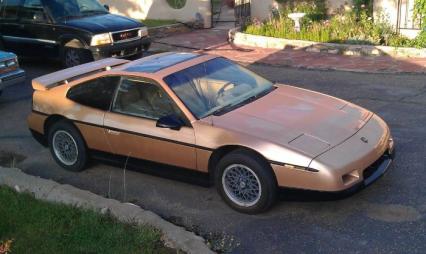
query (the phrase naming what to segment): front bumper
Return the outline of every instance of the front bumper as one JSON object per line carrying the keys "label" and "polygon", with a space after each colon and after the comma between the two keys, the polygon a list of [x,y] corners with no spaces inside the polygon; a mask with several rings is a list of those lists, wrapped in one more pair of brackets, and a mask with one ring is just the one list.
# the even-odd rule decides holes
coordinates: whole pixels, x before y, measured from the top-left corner
{"label": "front bumper", "polygon": [[115,43],[111,45],[103,46],[93,46],[89,48],[92,53],[93,57],[95,61],[98,60],[111,57],[124,58],[134,56],[140,54],[144,51],[148,50],[151,44],[151,37],[147,36],[137,40],[120,43]]}
{"label": "front bumper", "polygon": [[0,74],[0,90],[1,90],[9,86],[17,84],[22,82],[25,81],[25,71],[21,69],[19,69],[6,73]]}
{"label": "front bumper", "polygon": [[369,185],[385,173],[393,161],[394,153],[394,143],[389,130],[385,122],[377,116],[373,116],[364,127],[351,137],[345,141],[317,157],[311,162],[310,167],[318,170],[318,172],[313,172],[306,170],[291,168],[281,165],[271,165],[277,178],[278,186],[283,187],[309,190],[329,192],[340,192],[361,185]]}

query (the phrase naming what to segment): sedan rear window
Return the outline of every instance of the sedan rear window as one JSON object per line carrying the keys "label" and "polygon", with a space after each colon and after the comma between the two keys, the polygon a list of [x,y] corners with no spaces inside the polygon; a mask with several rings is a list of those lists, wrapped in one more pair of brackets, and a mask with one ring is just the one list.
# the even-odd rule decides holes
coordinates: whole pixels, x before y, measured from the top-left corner
{"label": "sedan rear window", "polygon": [[120,77],[104,77],[85,82],[74,87],[73,87],[68,91],[67,98],[76,102],[82,105],[106,111],[109,110],[115,91],[120,80]]}

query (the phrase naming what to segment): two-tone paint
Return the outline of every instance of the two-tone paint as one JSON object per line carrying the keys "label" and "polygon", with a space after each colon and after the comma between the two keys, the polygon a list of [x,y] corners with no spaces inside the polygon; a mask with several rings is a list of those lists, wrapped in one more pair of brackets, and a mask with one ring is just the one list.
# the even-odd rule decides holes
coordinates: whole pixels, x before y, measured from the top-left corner
{"label": "two-tone paint", "polygon": [[[74,122],[84,138],[89,149],[151,161],[206,173],[213,173],[215,163],[226,153],[236,148],[243,148],[256,152],[270,164],[279,186],[324,191],[342,191],[363,183],[368,183],[384,173],[392,160],[393,142],[389,128],[381,118],[369,111],[346,101],[327,95],[286,85],[277,84],[275,90],[260,99],[222,115],[197,119],[185,106],[163,80],[168,75],[215,58],[213,55],[201,55],[165,68],[153,73],[126,71],[131,67],[141,65],[162,56],[157,55],[131,62],[117,59],[109,59],[54,73],[34,80],[33,110],[28,119],[30,129],[39,136],[45,137],[49,123],[59,118],[65,118]],[[155,121],[86,107],[66,98],[69,89],[86,81],[105,76],[130,76],[147,79],[160,86],[180,109],[186,117],[189,124],[178,131],[156,127]],[[374,174],[364,177],[364,173],[373,165]],[[81,70],[87,70],[82,75]]]}

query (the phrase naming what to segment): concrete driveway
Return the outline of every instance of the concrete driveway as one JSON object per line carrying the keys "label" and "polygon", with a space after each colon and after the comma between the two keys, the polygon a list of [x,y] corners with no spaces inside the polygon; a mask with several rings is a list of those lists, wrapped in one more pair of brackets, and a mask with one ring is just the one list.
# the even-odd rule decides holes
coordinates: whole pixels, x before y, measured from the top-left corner
{"label": "concrete driveway", "polygon": [[[56,69],[56,65],[39,62],[26,62],[23,66],[29,77],[26,83],[7,89],[0,98],[0,161],[4,164],[14,164],[30,174],[52,179],[103,195],[136,203],[144,208],[155,212],[174,223],[183,225],[207,238],[216,250],[235,253],[424,253],[426,246],[426,75],[367,74],[332,71],[317,71],[254,65],[248,67],[273,80],[330,94],[361,105],[377,113],[389,123],[396,141],[397,155],[395,162],[386,175],[367,188],[345,199],[338,199],[334,196],[303,192],[283,191],[279,202],[269,212],[254,216],[239,214],[226,206],[214,189],[158,177],[94,162],[91,168],[81,173],[66,172],[55,164],[48,151],[32,139],[26,125],[26,117],[31,109],[31,94],[30,79]],[[8,157],[16,158],[13,162]]]}

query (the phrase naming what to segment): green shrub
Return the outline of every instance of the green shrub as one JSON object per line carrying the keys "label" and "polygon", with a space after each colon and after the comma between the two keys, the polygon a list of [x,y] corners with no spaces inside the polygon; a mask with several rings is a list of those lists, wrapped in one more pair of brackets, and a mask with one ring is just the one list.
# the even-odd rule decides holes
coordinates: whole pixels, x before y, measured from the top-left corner
{"label": "green shrub", "polygon": [[395,34],[389,38],[388,42],[387,43],[388,46],[401,47],[411,47],[422,48],[426,48],[426,31],[422,31],[415,39],[410,39],[400,35]]}
{"label": "green shrub", "polygon": [[394,30],[383,18],[379,18],[374,22],[371,16],[368,8],[363,7],[359,14],[354,11],[347,12],[333,16],[328,20],[316,20],[309,17],[302,20],[302,25],[300,33],[294,30],[294,22],[287,16],[290,12],[294,11],[296,7],[300,9],[300,6],[306,6],[301,4],[291,7],[286,7],[291,0],[283,0],[287,5],[283,5],[282,9],[267,21],[262,22],[255,20],[245,28],[245,32],[250,34],[297,40],[306,40],[318,42],[328,42],[352,44],[384,45],[404,47],[416,47],[421,48],[426,47],[426,32],[422,32],[417,38],[412,40],[397,34]]}

